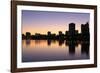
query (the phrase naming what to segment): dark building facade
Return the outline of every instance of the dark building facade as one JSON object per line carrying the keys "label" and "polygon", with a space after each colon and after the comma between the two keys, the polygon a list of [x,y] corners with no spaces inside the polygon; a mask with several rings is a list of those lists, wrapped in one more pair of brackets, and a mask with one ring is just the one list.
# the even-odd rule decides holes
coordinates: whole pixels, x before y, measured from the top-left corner
{"label": "dark building facade", "polygon": [[74,23],[70,23],[69,26],[69,35],[74,35],[75,33],[75,24]]}
{"label": "dark building facade", "polygon": [[49,30],[47,33],[48,36],[51,36],[51,32]]}
{"label": "dark building facade", "polygon": [[74,40],[75,38],[75,23],[70,23],[69,26],[69,40]]}
{"label": "dark building facade", "polygon": [[30,39],[31,37],[31,33],[30,32],[26,32],[26,39]]}
{"label": "dark building facade", "polygon": [[89,23],[87,22],[86,24],[82,24],[81,27],[81,34],[82,40],[88,40],[89,41],[90,36],[89,27]]}

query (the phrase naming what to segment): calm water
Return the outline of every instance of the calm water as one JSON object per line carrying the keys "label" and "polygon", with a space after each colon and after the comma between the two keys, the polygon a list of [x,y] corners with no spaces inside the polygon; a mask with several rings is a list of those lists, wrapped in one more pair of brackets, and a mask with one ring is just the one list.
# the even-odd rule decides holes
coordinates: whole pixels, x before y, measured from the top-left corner
{"label": "calm water", "polygon": [[85,59],[89,59],[89,44],[85,42],[78,42],[74,43],[74,42],[63,41],[47,40],[23,40],[22,43],[23,46],[21,47],[23,48],[22,51],[22,62],[31,62],[46,61],[53,61],[68,60],[78,60]]}

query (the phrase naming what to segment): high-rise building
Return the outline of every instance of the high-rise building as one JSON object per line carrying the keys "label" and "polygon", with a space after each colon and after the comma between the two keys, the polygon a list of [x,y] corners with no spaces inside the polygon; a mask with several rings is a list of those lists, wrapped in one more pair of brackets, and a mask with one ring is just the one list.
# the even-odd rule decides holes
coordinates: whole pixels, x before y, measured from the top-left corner
{"label": "high-rise building", "polygon": [[30,39],[31,37],[31,33],[30,32],[26,32],[26,39]]}
{"label": "high-rise building", "polygon": [[69,26],[69,35],[73,36],[74,34],[75,36],[75,24],[74,23],[70,23]]}
{"label": "high-rise building", "polygon": [[51,32],[49,30],[47,33],[48,36],[51,36]]}
{"label": "high-rise building", "polygon": [[84,34],[88,34],[89,32],[89,24],[87,22],[86,24],[82,24],[81,27],[81,33]]}
{"label": "high-rise building", "polygon": [[81,33],[83,40],[89,40],[90,36],[89,30],[89,26],[88,21],[86,24],[82,24],[81,27]]}

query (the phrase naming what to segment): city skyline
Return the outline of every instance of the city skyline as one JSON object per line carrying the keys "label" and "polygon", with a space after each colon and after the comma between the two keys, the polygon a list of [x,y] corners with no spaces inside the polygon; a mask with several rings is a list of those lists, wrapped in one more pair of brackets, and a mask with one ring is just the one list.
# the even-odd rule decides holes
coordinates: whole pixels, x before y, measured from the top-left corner
{"label": "city skyline", "polygon": [[54,12],[48,11],[50,12],[46,11],[37,11],[23,10],[22,13],[22,33],[25,34],[27,32],[29,32],[34,35],[35,33],[46,34],[47,34],[47,31],[51,31],[53,33],[58,34],[58,30],[63,32],[64,34],[67,29],[67,31],[69,30],[68,25],[69,23],[74,22],[76,24],[75,29],[76,31],[77,29],[80,34],[81,30],[81,24],[86,24],[84,23],[89,22],[89,17],[90,17],[89,13],[78,13],[64,12]]}
{"label": "city skyline", "polygon": [[65,34],[61,31],[58,31],[59,34],[57,36],[55,33],[51,33],[51,31],[47,31],[47,34],[35,33],[35,35],[32,35],[31,32],[26,32],[26,34],[22,34],[22,40],[57,40],[64,41],[62,40],[75,41],[79,41],[77,40],[82,41],[89,41],[90,37],[89,27],[89,23],[87,22],[86,24],[82,24],[81,27],[81,33],[78,33],[78,30],[75,30],[75,23],[70,23],[69,26],[69,30],[67,31],[66,29]]}

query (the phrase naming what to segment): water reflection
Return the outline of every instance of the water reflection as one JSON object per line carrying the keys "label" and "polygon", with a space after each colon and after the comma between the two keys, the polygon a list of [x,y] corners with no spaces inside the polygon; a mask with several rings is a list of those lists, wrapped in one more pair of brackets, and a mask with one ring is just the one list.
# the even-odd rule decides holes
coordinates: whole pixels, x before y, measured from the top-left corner
{"label": "water reflection", "polygon": [[89,42],[83,41],[74,41],[58,40],[22,40],[22,46],[23,44],[22,48],[23,46],[22,53],[22,62],[30,62],[45,61],[54,61],[58,60],[56,61],[61,60],[78,60],[85,59],[89,59]]}

